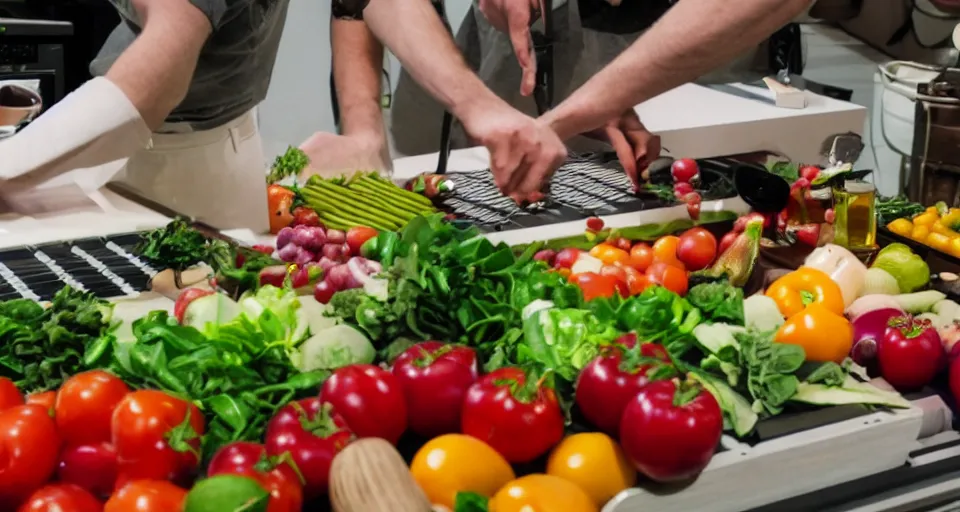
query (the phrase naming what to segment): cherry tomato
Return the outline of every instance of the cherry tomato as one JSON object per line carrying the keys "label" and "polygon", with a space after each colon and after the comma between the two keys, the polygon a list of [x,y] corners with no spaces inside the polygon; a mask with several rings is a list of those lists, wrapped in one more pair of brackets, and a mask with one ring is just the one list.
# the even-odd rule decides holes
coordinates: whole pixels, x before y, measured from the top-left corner
{"label": "cherry tomato", "polygon": [[629,252],[633,244],[629,239],[622,237],[618,237],[609,242],[619,249]]}
{"label": "cherry tomato", "polygon": [[378,230],[370,227],[362,226],[356,226],[349,229],[346,235],[346,243],[350,249],[350,254],[354,255],[358,255],[363,244],[369,240],[375,237],[379,234]]}
{"label": "cherry tomato", "polygon": [[24,404],[24,399],[17,387],[9,378],[0,377],[0,411]]}
{"label": "cherry tomato", "polygon": [[611,276],[618,280],[625,283],[627,279],[627,271],[625,266],[619,265],[613,264],[615,265],[604,265],[600,270],[599,274],[603,276]]}
{"label": "cherry tomato", "polygon": [[554,391],[538,382],[529,382],[523,370],[513,367],[506,367],[494,371],[483,377],[470,387],[464,401],[462,413],[462,432],[487,443],[512,463],[528,462],[544,454],[562,439],[564,432],[564,418]]}
{"label": "cherry tomato", "polygon": [[669,363],[670,359],[662,345],[651,343],[644,343],[625,351],[617,346],[611,347],[593,360],[582,370],[578,378],[575,395],[576,403],[586,419],[597,428],[614,436],[618,435],[623,412],[629,402],[649,381],[648,374],[657,366],[643,359],[650,358]]}
{"label": "cherry tomato", "polygon": [[105,504],[102,512],[178,512],[182,511],[188,492],[168,481],[146,480],[136,480],[123,485]]}
{"label": "cherry tomato", "polygon": [[54,409],[57,426],[67,445],[93,444],[111,441],[111,423],[113,412],[121,401],[130,391],[127,385],[120,379],[102,370],[93,370],[70,377],[61,387],[57,394]]}
{"label": "cherry tomato", "polygon": [[378,367],[371,365],[351,365],[337,370],[323,385],[320,396],[323,402],[331,402],[335,411],[343,417],[350,429],[359,437],[379,437],[395,444],[407,428],[407,409],[400,383],[394,375]]}
{"label": "cherry tomato", "polygon": [[598,217],[591,217],[586,220],[587,229],[591,231],[597,232],[602,230],[604,228],[604,224],[603,220]]}
{"label": "cherry tomato", "polygon": [[589,252],[590,255],[598,259],[607,265],[611,265],[615,263],[626,263],[630,258],[629,253],[624,250],[607,243],[601,243],[592,248]]}
{"label": "cherry tomato", "polygon": [[688,285],[688,277],[686,271],[665,263],[659,262],[651,265],[646,274],[652,283],[662,286],[682,296],[686,294]]}
{"label": "cherry tomato", "polygon": [[611,276],[606,276],[591,272],[582,272],[584,273],[575,274],[570,277],[571,282],[577,285],[583,293],[584,299],[588,301],[598,297],[612,297],[617,291],[617,279]]}
{"label": "cherry tomato", "polygon": [[683,268],[683,263],[679,260],[677,256],[680,240],[678,236],[668,235],[660,238],[653,244],[654,261],[668,264],[679,268]]}
{"label": "cherry tomato", "polygon": [[630,250],[629,265],[641,272],[643,272],[654,262],[654,253],[652,248],[648,244],[640,242],[633,246]]}
{"label": "cherry tomato", "polygon": [[201,297],[214,294],[214,292],[210,290],[206,290],[198,288],[187,288],[180,292],[175,302],[173,311],[175,317],[179,323],[183,323],[186,310],[190,303]]}
{"label": "cherry tomato", "polygon": [[291,464],[276,457],[268,457],[266,448],[260,444],[248,442],[236,442],[221,447],[210,461],[207,471],[208,477],[222,474],[243,476],[253,480],[271,494],[266,512],[302,512],[303,493],[297,472]]}
{"label": "cherry tomato", "polygon": [[40,405],[50,412],[52,416],[54,410],[57,393],[56,391],[45,391],[47,392],[35,393],[27,396],[26,403],[31,404]]}
{"label": "cherry tomato", "polygon": [[472,348],[435,341],[428,341],[417,344],[403,352],[395,361],[392,371],[403,390],[406,400],[410,429],[425,437],[431,438],[441,434],[459,432],[461,407],[467,390],[477,379],[479,374],[476,352]]}
{"label": "cherry tomato", "polygon": [[300,206],[294,209],[292,213],[293,217],[292,225],[317,226],[321,226],[321,222],[318,213],[310,207]]}
{"label": "cherry tomato", "polygon": [[289,189],[280,185],[273,184],[269,186],[267,190],[268,200],[268,210],[270,219],[270,229],[271,233],[276,234],[284,227],[290,226],[294,222],[294,217],[290,210],[294,200],[294,193]]}
{"label": "cherry tomato", "polygon": [[819,175],[821,171],[819,167],[811,165],[807,165],[800,168],[799,172],[800,176],[811,182],[813,182]]}
{"label": "cherry tomato", "polygon": [[733,245],[739,235],[740,234],[734,231],[730,231],[723,236],[720,241],[718,251],[718,255],[722,255],[729,247]]}
{"label": "cherry tomato", "polygon": [[60,442],[59,435],[53,420],[42,406],[28,404],[14,407],[0,413],[0,510],[13,510],[27,497],[46,483],[52,475],[56,466]]}
{"label": "cherry tomato", "polygon": [[717,240],[710,232],[705,229],[698,227],[685,231],[681,236],[677,250],[677,256],[687,269],[694,271],[703,269],[707,267],[713,262],[717,255]]}
{"label": "cherry tomato", "polygon": [[167,480],[182,482],[189,478],[197,467],[201,437],[205,430],[204,420],[197,406],[157,390],[139,390],[130,393],[117,405],[111,421],[112,441],[118,456],[120,481],[124,483],[135,480]]}
{"label": "cherry tomato", "polygon": [[575,484],[589,495],[599,509],[620,492],[633,487],[637,479],[637,472],[614,439],[604,434],[594,432],[590,433],[579,433],[566,437],[550,454],[546,469],[547,474],[557,476]]}
{"label": "cherry tomato", "polygon": [[63,449],[60,454],[57,472],[57,478],[61,481],[79,486],[97,497],[106,498],[113,492],[118,477],[118,464],[116,452],[110,444],[102,443],[93,445],[83,445],[69,446]]}
{"label": "cherry tomato", "polygon": [[696,160],[685,158],[674,161],[671,166],[671,174],[675,182],[689,183],[699,172],[699,170]]}
{"label": "cherry tomato", "polygon": [[41,488],[32,494],[20,507],[16,512],[101,512],[102,504],[90,493],[74,484],[51,484]]}
{"label": "cherry tomato", "polygon": [[628,267],[626,285],[627,283],[627,291],[630,296],[636,295],[643,292],[646,289],[653,284],[645,274],[635,269]]}
{"label": "cherry tomato", "polygon": [[558,252],[554,260],[554,268],[563,268],[570,269],[576,262],[579,258],[582,251],[580,249],[572,248],[565,248]]}
{"label": "cherry tomato", "polygon": [[716,400],[710,393],[695,385],[678,384],[672,380],[651,382],[638,392],[625,409],[621,420],[620,439],[622,448],[637,469],[650,478],[659,482],[670,482],[687,480],[694,477],[708,465],[721,438],[723,423],[722,412]]}

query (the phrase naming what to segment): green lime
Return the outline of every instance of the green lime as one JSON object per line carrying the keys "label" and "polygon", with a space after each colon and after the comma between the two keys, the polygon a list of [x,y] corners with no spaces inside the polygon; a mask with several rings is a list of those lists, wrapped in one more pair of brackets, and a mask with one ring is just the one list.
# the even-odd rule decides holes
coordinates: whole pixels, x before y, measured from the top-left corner
{"label": "green lime", "polygon": [[218,475],[198,482],[188,494],[185,505],[184,512],[266,512],[269,499],[269,493],[253,480],[245,477],[230,475]]}

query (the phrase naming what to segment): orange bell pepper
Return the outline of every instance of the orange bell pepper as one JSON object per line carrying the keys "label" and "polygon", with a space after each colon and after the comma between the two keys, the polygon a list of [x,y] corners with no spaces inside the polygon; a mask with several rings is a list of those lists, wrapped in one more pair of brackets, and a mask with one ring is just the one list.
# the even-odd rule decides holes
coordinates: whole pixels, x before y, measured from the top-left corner
{"label": "orange bell pepper", "polygon": [[850,322],[843,316],[835,313],[822,304],[818,303],[813,303],[803,309],[798,313],[788,318],[776,333],[775,341],[779,343],[786,343],[801,346],[804,350],[808,361],[826,362],[831,361],[838,363],[842,363],[849,353],[853,344],[853,328]]}
{"label": "orange bell pepper", "polygon": [[769,286],[765,294],[775,301],[781,313],[787,318],[791,317],[802,311],[811,304],[820,304],[830,311],[838,315],[842,315],[845,307],[842,292],[838,284],[831,279],[829,275],[817,269],[806,267],[801,267],[795,271],[781,277]]}
{"label": "orange bell pepper", "polygon": [[502,487],[488,503],[488,511],[493,512],[599,512],[599,508],[593,501],[587,493],[575,484],[557,476],[542,474],[531,474],[515,480]]}

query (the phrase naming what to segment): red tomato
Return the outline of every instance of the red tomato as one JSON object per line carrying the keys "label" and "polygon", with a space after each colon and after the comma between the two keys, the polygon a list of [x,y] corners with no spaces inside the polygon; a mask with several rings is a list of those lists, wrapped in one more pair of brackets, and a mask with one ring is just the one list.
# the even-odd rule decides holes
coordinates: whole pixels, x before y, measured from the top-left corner
{"label": "red tomato", "polygon": [[173,311],[175,317],[179,323],[183,322],[186,310],[190,303],[201,297],[214,294],[214,291],[195,288],[187,288],[180,292],[175,302]]}
{"label": "red tomato", "polygon": [[627,279],[627,271],[625,266],[619,265],[604,265],[600,271],[600,276],[609,276],[614,277],[617,281],[621,281],[625,283]]}
{"label": "red tomato", "polygon": [[592,272],[582,272],[584,273],[575,274],[570,277],[571,282],[577,285],[583,293],[584,299],[588,301],[598,297],[612,297],[617,291],[617,279],[609,275],[605,276]]}
{"label": "red tomato", "polygon": [[685,158],[674,161],[671,166],[671,173],[675,182],[688,183],[700,172],[696,160]]}
{"label": "red tomato", "polygon": [[355,255],[359,255],[363,244],[370,239],[375,237],[380,233],[376,229],[364,226],[356,226],[349,229],[346,235],[346,242],[350,249],[350,254]]}
{"label": "red tomato", "polygon": [[57,394],[57,391],[45,391],[47,392],[35,393],[27,396],[26,403],[31,404],[39,405],[45,408],[52,416]]}
{"label": "red tomato", "polygon": [[0,377],[0,411],[24,404],[24,399],[15,384],[8,378]]}
{"label": "red tomato", "polygon": [[221,447],[210,461],[207,471],[208,477],[222,474],[243,476],[253,480],[270,493],[270,499],[266,512],[302,512],[303,493],[297,472],[291,464],[276,457],[268,457],[266,448],[260,444],[248,442],[236,442]]}
{"label": "red tomato", "polygon": [[318,213],[310,207],[300,206],[293,210],[293,220],[292,225],[321,226],[321,222]]}
{"label": "red tomato", "polygon": [[580,249],[572,248],[564,248],[556,256],[554,260],[554,268],[563,268],[570,269],[577,260],[582,252]]}
{"label": "red tomato", "polygon": [[662,286],[682,296],[686,294],[688,285],[688,277],[686,272],[681,269],[665,263],[654,263],[645,273],[652,283]]}
{"label": "red tomato", "polygon": [[718,255],[722,255],[729,247],[733,245],[739,235],[736,231],[732,231],[725,234],[721,239],[719,245],[718,251]]}
{"label": "red tomato", "polygon": [[598,217],[591,217],[586,220],[587,229],[590,231],[596,232],[600,231],[604,228],[604,224],[603,220]]}
{"label": "red tomato", "polygon": [[698,227],[685,231],[681,236],[677,250],[677,257],[684,264],[686,268],[692,271],[700,270],[706,268],[713,262],[717,255],[717,240],[710,232],[705,229]]}
{"label": "red tomato", "polygon": [[57,456],[60,446],[60,439],[53,420],[42,406],[34,405],[21,405],[0,412],[0,510],[13,510],[27,497],[46,483],[52,475],[56,466]]}
{"label": "red tomato", "polygon": [[627,456],[641,473],[658,482],[670,482],[687,480],[695,476],[706,467],[712,457],[721,438],[723,424],[722,413],[717,401],[710,393],[695,385],[683,384],[679,386],[672,380],[649,382],[627,405],[622,416],[620,430],[620,442]]}
{"label": "red tomato", "polygon": [[626,281],[627,287],[627,291],[630,296],[639,294],[653,284],[648,277],[643,273],[631,267],[627,267],[627,277]]}
{"label": "red tomato", "polygon": [[[335,412],[335,407],[324,403],[318,396],[289,404],[280,409],[268,425],[265,437],[266,452],[275,457],[282,457],[286,452],[304,479],[304,491],[306,498],[310,499],[326,492],[328,487],[330,466],[335,455],[341,451],[352,439],[353,434],[342,417]],[[402,406],[402,396],[399,400]]]}
{"label": "red tomato", "polygon": [[800,176],[811,182],[816,179],[819,175],[821,171],[819,167],[812,165],[808,165],[800,168],[799,171]]}
{"label": "red tomato", "polygon": [[470,387],[464,401],[462,413],[462,433],[478,438],[492,447],[512,463],[529,462],[544,454],[562,439],[564,432],[564,417],[553,390],[538,383],[528,382],[526,374],[519,368],[507,367],[490,372]]}
{"label": "red tomato", "polygon": [[94,444],[111,441],[111,422],[113,413],[117,406],[130,391],[127,385],[120,379],[102,370],[93,370],[70,377],[61,387],[57,394],[54,409],[57,426],[64,440],[67,445]]}
{"label": "red tomato", "polygon": [[938,333],[929,321],[907,317],[892,318],[883,336],[877,346],[877,358],[881,376],[896,389],[900,391],[911,391],[919,389],[931,382],[946,360],[946,356]]}
{"label": "red tomato", "polygon": [[118,470],[118,465],[116,452],[112,446],[106,443],[101,444],[69,446],[62,450],[60,454],[57,472],[57,478],[61,481],[79,486],[97,497],[106,498],[113,492],[117,480]]}
{"label": "red tomato", "polygon": [[629,252],[632,247],[632,243],[629,239],[622,237],[618,237],[610,241],[611,244],[620,249]]}
{"label": "red tomato", "polygon": [[651,343],[645,343],[625,351],[618,347],[612,347],[589,363],[581,372],[577,381],[575,398],[578,406],[585,418],[598,428],[614,436],[619,435],[620,421],[624,410],[631,399],[645,386],[649,383],[648,373],[655,368],[654,364],[642,360],[642,358],[654,358],[669,363],[670,359],[662,345]]}
{"label": "red tomato", "polygon": [[268,200],[268,211],[270,219],[270,229],[271,233],[276,234],[284,227],[290,226],[294,222],[294,217],[290,210],[295,196],[293,192],[289,189],[280,185],[274,184],[269,186],[267,190]]}
{"label": "red tomato", "polygon": [[34,492],[16,511],[21,512],[102,512],[102,504],[92,495],[80,487],[70,484],[50,484]]}
{"label": "red tomato", "polygon": [[102,512],[179,512],[183,510],[188,492],[168,481],[146,480],[136,480],[123,485],[105,504]]}
{"label": "red tomato", "polygon": [[205,430],[204,419],[195,405],[160,391],[152,390],[140,390],[129,393],[117,406],[112,417],[112,443],[116,450],[118,458],[120,481],[125,482],[136,480],[167,480],[182,482],[189,478],[197,467],[201,437]]}
{"label": "red tomato", "polygon": [[341,415],[351,430],[359,437],[380,437],[395,444],[407,428],[407,409],[400,383],[394,375],[373,365],[351,365],[337,370],[323,385],[320,396],[323,401],[331,403],[337,413]]}
{"label": "red tomato", "polygon": [[654,262],[654,253],[652,248],[648,244],[640,242],[633,246],[630,251],[629,265],[641,272],[643,272]]}
{"label": "red tomato", "polygon": [[460,427],[461,408],[466,391],[477,379],[479,374],[476,352],[469,347],[448,344],[436,341],[429,341],[417,344],[403,352],[395,361],[392,371],[403,391],[406,401],[410,430],[429,438],[442,434],[458,432]]}
{"label": "red tomato", "polygon": [[652,246],[654,256],[653,263],[659,262],[668,264],[679,268],[683,268],[683,263],[678,259],[677,254],[680,240],[678,236],[669,235],[659,238]]}

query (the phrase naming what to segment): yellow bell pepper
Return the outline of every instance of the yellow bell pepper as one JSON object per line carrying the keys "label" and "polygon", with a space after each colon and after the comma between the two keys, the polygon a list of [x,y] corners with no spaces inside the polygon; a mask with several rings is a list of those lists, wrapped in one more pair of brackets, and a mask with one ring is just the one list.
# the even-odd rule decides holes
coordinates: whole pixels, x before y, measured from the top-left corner
{"label": "yellow bell pepper", "polygon": [[839,285],[824,272],[811,267],[801,267],[795,271],[781,277],[769,286],[765,294],[775,301],[781,313],[788,318],[802,311],[811,304],[820,304],[830,311],[842,315],[845,307],[842,291]]}
{"label": "yellow bell pepper", "polygon": [[913,220],[913,224],[916,226],[930,226],[939,219],[939,216],[935,213],[926,212],[917,216]]}
{"label": "yellow bell pepper", "polygon": [[960,231],[960,209],[951,208],[949,212],[940,219],[941,223],[948,228],[954,231]]}
{"label": "yellow bell pepper", "polygon": [[637,476],[636,470],[631,464],[616,441],[602,433],[581,433],[568,436],[555,447],[548,459],[546,470],[547,474],[563,478],[577,485],[589,495],[598,508],[602,507],[618,493],[635,485]]}
{"label": "yellow bell pepper", "polygon": [[921,243],[925,243],[926,238],[930,232],[930,227],[926,225],[914,225],[913,229],[910,235],[910,238],[916,241]]}
{"label": "yellow bell pepper", "polygon": [[502,487],[488,503],[489,512],[596,512],[600,510],[587,493],[575,484],[557,476],[542,474],[531,474],[513,481]]}
{"label": "yellow bell pepper", "polygon": [[416,454],[410,466],[410,470],[415,480],[424,491],[431,503],[453,509],[457,492],[471,492],[484,496],[490,497],[506,484],[516,478],[512,468],[502,456],[487,444],[473,437],[460,434],[447,434],[435,438],[427,442]]}
{"label": "yellow bell pepper", "polygon": [[788,318],[775,335],[775,342],[798,345],[804,348],[807,360],[821,362],[833,361],[839,364],[848,356],[853,344],[853,328],[849,321],[841,314],[837,314],[820,304],[811,304],[804,310]]}
{"label": "yellow bell pepper", "polygon": [[960,234],[947,226],[941,221],[936,221],[931,227],[931,232],[934,233],[940,234],[949,238],[954,238],[960,236]]}
{"label": "yellow bell pepper", "polygon": [[911,235],[913,228],[913,223],[909,219],[901,218],[893,221],[888,224],[887,227],[890,231],[901,236],[908,237]]}
{"label": "yellow bell pepper", "polygon": [[925,244],[932,248],[942,252],[948,252],[949,250],[951,240],[949,236],[934,232],[928,235],[925,241]]}

